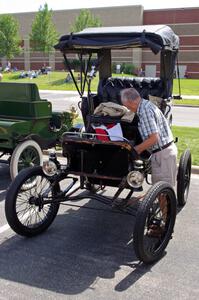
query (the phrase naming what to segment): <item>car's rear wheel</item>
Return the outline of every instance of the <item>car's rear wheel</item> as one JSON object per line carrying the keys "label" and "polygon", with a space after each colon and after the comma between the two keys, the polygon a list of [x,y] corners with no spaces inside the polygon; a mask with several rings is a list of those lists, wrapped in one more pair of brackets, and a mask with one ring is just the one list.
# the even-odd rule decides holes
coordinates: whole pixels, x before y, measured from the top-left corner
{"label": "car's rear wheel", "polygon": [[191,154],[189,149],[188,149],[184,151],[184,152],[181,156],[179,164],[177,179],[177,195],[178,205],[182,207],[183,206],[186,204],[188,196],[190,184],[191,176]]}
{"label": "car's rear wheel", "polygon": [[172,127],[173,122],[173,118],[172,113],[169,117],[168,123],[170,128]]}
{"label": "car's rear wheel", "polygon": [[[50,180],[43,172],[41,167],[34,167],[21,171],[20,173],[11,184],[7,192],[5,204],[5,212],[8,223],[13,230],[17,233],[21,235],[30,237],[41,233],[47,229],[51,224],[56,216],[59,208],[59,203],[53,201],[59,192],[59,184],[54,185]],[[49,200],[53,202],[46,204],[43,202]],[[30,184],[29,189],[28,187],[29,183],[34,181],[34,185]],[[26,185],[26,189],[22,187]]]}
{"label": "car's rear wheel", "polygon": [[134,246],[135,252],[138,258],[141,261],[145,263],[152,263],[160,259],[163,254],[166,247],[172,235],[175,222],[176,214],[176,200],[175,193],[173,189],[168,183],[164,182],[158,182],[149,189],[144,198],[139,204],[136,219],[134,230]]}

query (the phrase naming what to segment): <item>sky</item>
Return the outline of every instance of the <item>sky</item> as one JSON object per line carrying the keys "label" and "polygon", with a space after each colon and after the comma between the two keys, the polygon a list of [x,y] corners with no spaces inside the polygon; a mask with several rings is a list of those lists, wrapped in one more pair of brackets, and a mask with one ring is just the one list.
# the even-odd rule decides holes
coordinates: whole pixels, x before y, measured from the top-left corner
{"label": "sky", "polygon": [[199,7],[199,0],[169,0],[165,1],[159,0],[104,0],[75,0],[71,1],[67,0],[0,0],[0,14],[7,13],[24,12],[33,11],[37,11],[40,6],[47,2],[50,8],[54,10],[68,9],[79,8],[104,7],[109,6],[113,6],[136,5],[143,5],[145,9],[166,8],[175,8],[182,7],[180,8],[189,7]]}

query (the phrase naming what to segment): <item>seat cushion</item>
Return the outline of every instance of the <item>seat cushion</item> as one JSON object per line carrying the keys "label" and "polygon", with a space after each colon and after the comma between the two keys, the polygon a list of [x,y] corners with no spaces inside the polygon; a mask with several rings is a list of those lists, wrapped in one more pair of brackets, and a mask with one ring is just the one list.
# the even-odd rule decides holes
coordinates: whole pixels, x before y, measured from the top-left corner
{"label": "seat cushion", "polygon": [[39,101],[41,100],[39,94],[38,88],[36,84],[32,83],[27,83],[1,82],[0,85],[0,101],[8,101],[6,100],[17,102],[28,102]]}
{"label": "seat cushion", "polygon": [[134,87],[140,94],[144,99],[149,99],[149,94],[154,96],[161,97],[162,97],[164,89],[163,88],[163,84],[161,79],[159,78],[143,77],[109,77],[111,78],[101,80],[99,83],[98,90],[98,96],[100,100],[101,98],[101,102],[106,102],[108,101],[116,103],[121,104],[121,98],[120,93],[122,89]]}

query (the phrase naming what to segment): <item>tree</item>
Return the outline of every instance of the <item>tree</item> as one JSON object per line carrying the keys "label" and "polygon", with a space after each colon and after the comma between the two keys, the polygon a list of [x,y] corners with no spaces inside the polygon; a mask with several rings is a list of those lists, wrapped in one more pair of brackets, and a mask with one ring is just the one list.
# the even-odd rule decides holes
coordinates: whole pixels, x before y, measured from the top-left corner
{"label": "tree", "polygon": [[17,21],[13,16],[9,15],[4,15],[0,16],[0,57],[7,57],[5,58],[9,60],[11,59],[16,55],[20,54],[21,50],[21,48],[20,44],[21,40],[19,34],[19,25]]}
{"label": "tree", "polygon": [[48,7],[47,3],[43,5],[45,6],[44,7],[40,6],[39,10],[32,24],[32,31],[30,35],[30,39],[32,48],[35,51],[40,51],[44,53],[48,53],[48,54],[52,51],[53,47],[53,45],[57,42],[58,36],[58,34],[55,26],[52,20],[52,16],[53,14],[52,10],[49,10]]}
{"label": "tree", "polygon": [[80,13],[76,18],[74,23],[71,27],[71,32],[78,32],[84,29],[84,28],[91,27],[98,27],[102,26],[101,20],[97,17],[93,16],[90,11],[91,10],[86,9],[82,9],[80,12]]}

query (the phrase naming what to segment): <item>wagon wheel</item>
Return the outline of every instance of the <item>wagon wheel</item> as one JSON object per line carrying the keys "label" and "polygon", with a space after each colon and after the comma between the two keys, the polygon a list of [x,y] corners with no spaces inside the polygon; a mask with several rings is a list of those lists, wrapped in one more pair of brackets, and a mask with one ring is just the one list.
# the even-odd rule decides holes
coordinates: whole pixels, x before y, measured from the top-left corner
{"label": "wagon wheel", "polygon": [[191,154],[189,149],[185,150],[180,159],[178,172],[177,179],[177,196],[178,204],[179,206],[183,206],[186,204],[188,196],[190,183],[191,175]]}
{"label": "wagon wheel", "polygon": [[143,200],[139,204],[135,223],[134,232],[134,246],[135,252],[138,258],[145,263],[152,263],[160,259],[172,235],[175,222],[176,214],[176,200],[175,193],[173,189],[168,183],[164,182],[158,182],[149,189]]}
{"label": "wagon wheel", "polygon": [[42,165],[42,160],[43,162],[42,156],[42,152],[40,147],[39,144],[32,140],[27,140],[17,145],[12,154],[10,162],[10,171],[11,179],[13,180],[18,174],[22,169],[39,165]]}
{"label": "wagon wheel", "polygon": [[169,127],[172,127],[173,122],[173,118],[172,114],[171,114],[168,120]]}
{"label": "wagon wheel", "polygon": [[[39,234],[46,230],[50,226],[57,214],[59,207],[59,203],[54,202],[49,204],[43,204],[43,199],[48,200],[52,200],[57,194],[60,190],[59,188],[59,184],[53,185],[49,178],[43,173],[42,168],[37,166],[32,168],[26,169],[21,172],[20,173],[11,184],[8,190],[5,203],[5,212],[8,223],[13,230],[17,233],[21,235],[31,237]],[[28,190],[21,187],[26,186],[33,181],[35,182],[34,186],[32,185]]]}

